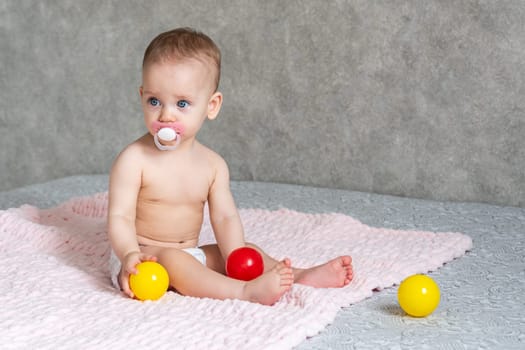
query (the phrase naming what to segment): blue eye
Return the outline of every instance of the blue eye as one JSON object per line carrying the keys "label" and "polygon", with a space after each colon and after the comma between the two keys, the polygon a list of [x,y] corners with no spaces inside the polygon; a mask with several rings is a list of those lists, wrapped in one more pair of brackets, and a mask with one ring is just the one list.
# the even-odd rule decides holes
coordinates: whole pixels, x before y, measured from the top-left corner
{"label": "blue eye", "polygon": [[156,107],[160,106],[160,102],[157,98],[153,97],[152,97],[148,99],[148,104],[149,104],[154,107]]}
{"label": "blue eye", "polygon": [[185,108],[189,106],[189,102],[185,100],[181,100],[177,102],[177,106],[180,108]]}

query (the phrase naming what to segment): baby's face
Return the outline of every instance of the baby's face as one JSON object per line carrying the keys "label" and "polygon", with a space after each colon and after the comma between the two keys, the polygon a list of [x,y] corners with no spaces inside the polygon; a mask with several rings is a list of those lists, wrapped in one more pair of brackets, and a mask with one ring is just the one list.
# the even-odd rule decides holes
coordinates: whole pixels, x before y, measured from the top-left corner
{"label": "baby's face", "polygon": [[[174,123],[178,126],[177,131],[182,140],[192,138],[196,135],[202,124],[208,115],[209,103],[214,91],[214,73],[212,68],[203,62],[195,59],[188,59],[183,61],[154,63],[146,67],[143,72],[143,84],[140,89],[142,106],[144,113],[145,123],[149,131],[153,135],[157,132],[159,123]],[[161,143],[170,146],[170,141]]]}

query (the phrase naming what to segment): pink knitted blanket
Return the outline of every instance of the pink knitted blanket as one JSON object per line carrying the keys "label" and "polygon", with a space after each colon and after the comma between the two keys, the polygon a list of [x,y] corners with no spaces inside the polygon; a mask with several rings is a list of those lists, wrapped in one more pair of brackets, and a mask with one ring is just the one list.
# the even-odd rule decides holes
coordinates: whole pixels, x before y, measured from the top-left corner
{"label": "pink knitted blanket", "polygon": [[[108,269],[109,246],[106,235],[107,194],[100,194],[90,197],[73,199],[55,208],[43,210],[30,206],[0,211],[0,306],[0,345],[15,348],[69,348],[126,349],[130,348],[253,349],[287,349],[316,334],[334,319],[338,310],[371,296],[373,291],[394,285],[409,275],[437,269],[446,262],[461,256],[472,247],[471,238],[459,233],[441,233],[406,231],[369,227],[350,217],[340,214],[306,214],[283,209],[276,211],[253,209],[240,210],[248,240],[258,244],[277,258],[290,257],[295,266],[306,266],[323,262],[337,255],[349,254],[353,257],[355,277],[349,285],[341,289],[318,289],[297,285],[275,305],[271,307],[235,300],[223,301],[186,297],[170,292],[157,302],[141,302],[124,297],[111,286]],[[207,218],[202,229],[202,244],[213,241],[211,227]]]}

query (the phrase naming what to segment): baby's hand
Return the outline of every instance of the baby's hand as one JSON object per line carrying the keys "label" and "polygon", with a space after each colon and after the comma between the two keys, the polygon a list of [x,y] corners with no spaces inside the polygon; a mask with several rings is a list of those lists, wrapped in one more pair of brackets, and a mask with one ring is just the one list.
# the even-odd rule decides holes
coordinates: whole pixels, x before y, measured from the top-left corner
{"label": "baby's hand", "polygon": [[137,272],[136,265],[144,261],[157,261],[157,258],[154,256],[149,254],[145,254],[141,252],[132,252],[127,254],[124,258],[119,276],[120,285],[122,289],[125,294],[132,298],[134,297],[134,295],[130,288],[129,283],[129,278],[130,274],[136,274]]}

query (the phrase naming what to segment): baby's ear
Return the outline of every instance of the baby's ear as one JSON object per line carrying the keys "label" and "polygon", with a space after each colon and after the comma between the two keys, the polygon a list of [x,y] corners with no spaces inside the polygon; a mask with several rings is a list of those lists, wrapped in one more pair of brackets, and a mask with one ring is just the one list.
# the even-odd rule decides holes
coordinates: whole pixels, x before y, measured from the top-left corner
{"label": "baby's ear", "polygon": [[216,118],[220,110],[222,104],[223,98],[222,93],[218,92],[215,92],[211,97],[208,103],[208,119],[212,120]]}

